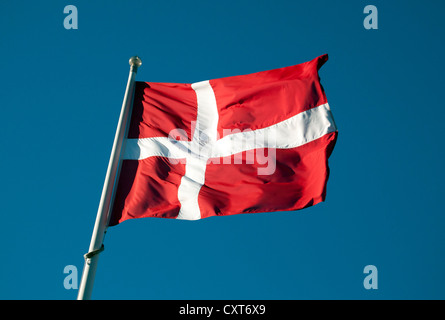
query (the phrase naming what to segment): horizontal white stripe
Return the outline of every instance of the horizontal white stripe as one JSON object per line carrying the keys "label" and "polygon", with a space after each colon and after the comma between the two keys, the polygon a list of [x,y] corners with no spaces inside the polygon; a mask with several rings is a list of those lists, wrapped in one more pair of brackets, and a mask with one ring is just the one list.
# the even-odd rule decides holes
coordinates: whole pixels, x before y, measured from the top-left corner
{"label": "horizontal white stripe", "polygon": [[322,137],[324,135],[337,130],[328,104],[327,103],[298,114],[288,119],[271,126],[265,128],[254,130],[246,130],[242,132],[230,134],[217,141],[213,149],[211,157],[224,157],[249,150],[260,148],[267,148],[288,149],[298,147]]}
{"label": "horizontal white stripe", "polygon": [[190,148],[190,141],[178,141],[165,137],[151,137],[153,138],[130,139],[126,139],[125,148],[122,158],[124,160],[142,160],[154,156],[166,157],[176,159],[185,158]]}
{"label": "horizontal white stripe", "polygon": [[[264,128],[255,130],[236,133],[228,135],[213,143],[208,143],[200,148],[195,144],[193,149],[190,141],[178,141],[164,137],[147,138],[137,139],[128,139],[126,143],[123,159],[141,160],[153,156],[162,156],[176,159],[185,158],[193,154],[196,157],[200,155],[203,160],[210,157],[223,157],[249,150],[259,148],[274,148],[285,149],[298,147],[315,140],[326,134],[336,131],[337,129],[328,104],[327,103],[314,108],[310,109],[274,125]],[[210,154],[207,152],[203,155],[204,146],[212,147]]]}

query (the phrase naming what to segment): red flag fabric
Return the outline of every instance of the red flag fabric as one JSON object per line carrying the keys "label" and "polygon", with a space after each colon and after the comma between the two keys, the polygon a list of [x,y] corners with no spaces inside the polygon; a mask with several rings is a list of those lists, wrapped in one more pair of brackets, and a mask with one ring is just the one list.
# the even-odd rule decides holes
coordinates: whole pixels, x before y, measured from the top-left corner
{"label": "red flag fabric", "polygon": [[247,213],[298,210],[324,201],[326,196],[326,186],[329,174],[328,159],[336,143],[337,131],[317,70],[329,59],[326,54],[311,61],[293,66],[245,75],[217,79],[189,84],[136,82],[133,107],[127,138],[124,145],[122,165],[109,225],[115,225],[127,219],[149,217],[195,220],[207,217]]}

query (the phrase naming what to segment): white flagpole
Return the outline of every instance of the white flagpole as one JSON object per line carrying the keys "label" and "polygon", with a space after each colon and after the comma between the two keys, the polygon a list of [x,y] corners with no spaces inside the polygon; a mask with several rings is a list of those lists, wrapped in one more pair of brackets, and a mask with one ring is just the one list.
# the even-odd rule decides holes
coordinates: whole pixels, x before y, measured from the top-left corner
{"label": "white flagpole", "polygon": [[103,251],[103,241],[108,223],[111,203],[116,176],[119,170],[120,162],[120,155],[126,132],[129,115],[131,111],[135,82],[135,78],[138,68],[142,63],[139,57],[135,56],[129,59],[130,71],[121,111],[109,162],[102,193],[88,253],[85,256],[85,261],[84,268],[78,292],[77,300],[87,300],[91,299],[92,290],[100,252]]}

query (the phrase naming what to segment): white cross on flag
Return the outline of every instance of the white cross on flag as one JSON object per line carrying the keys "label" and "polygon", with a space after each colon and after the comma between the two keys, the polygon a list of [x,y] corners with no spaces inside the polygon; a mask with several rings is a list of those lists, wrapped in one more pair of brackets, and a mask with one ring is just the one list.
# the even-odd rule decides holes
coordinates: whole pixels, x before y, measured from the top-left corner
{"label": "white cross on flag", "polygon": [[122,150],[122,163],[109,225],[115,225],[127,219],[147,217],[173,218],[189,220],[195,220],[207,217],[247,213],[298,210],[324,201],[329,173],[328,160],[336,142],[337,130],[317,71],[329,58],[325,54],[311,61],[293,66],[250,74],[204,81],[191,84],[136,82],[133,107],[127,137]]}

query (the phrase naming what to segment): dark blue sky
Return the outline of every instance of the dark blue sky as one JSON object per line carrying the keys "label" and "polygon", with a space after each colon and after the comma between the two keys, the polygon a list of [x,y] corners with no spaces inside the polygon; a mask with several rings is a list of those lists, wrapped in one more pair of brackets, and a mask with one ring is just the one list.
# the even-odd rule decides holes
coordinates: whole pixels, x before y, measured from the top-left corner
{"label": "dark blue sky", "polygon": [[[443,64],[445,27],[443,1],[225,1],[85,1],[0,1],[1,186],[0,191],[1,232],[0,299],[75,299],[78,290],[66,290],[63,285],[65,265],[76,265],[80,277],[90,240],[129,70],[128,59],[137,53],[144,62],[136,78],[141,81],[188,83],[294,65],[328,52],[330,59],[319,72],[339,130],[337,145],[330,159],[331,172],[326,202],[302,211],[216,217],[193,222],[157,219],[134,219],[109,229],[99,263],[93,297],[99,299],[445,299],[444,140]],[[366,290],[363,286],[363,267],[374,264],[378,269],[378,290]],[[368,3],[378,7],[378,30],[365,30],[363,9]],[[66,30],[63,25],[65,6],[71,4],[78,8],[78,30]]]}

